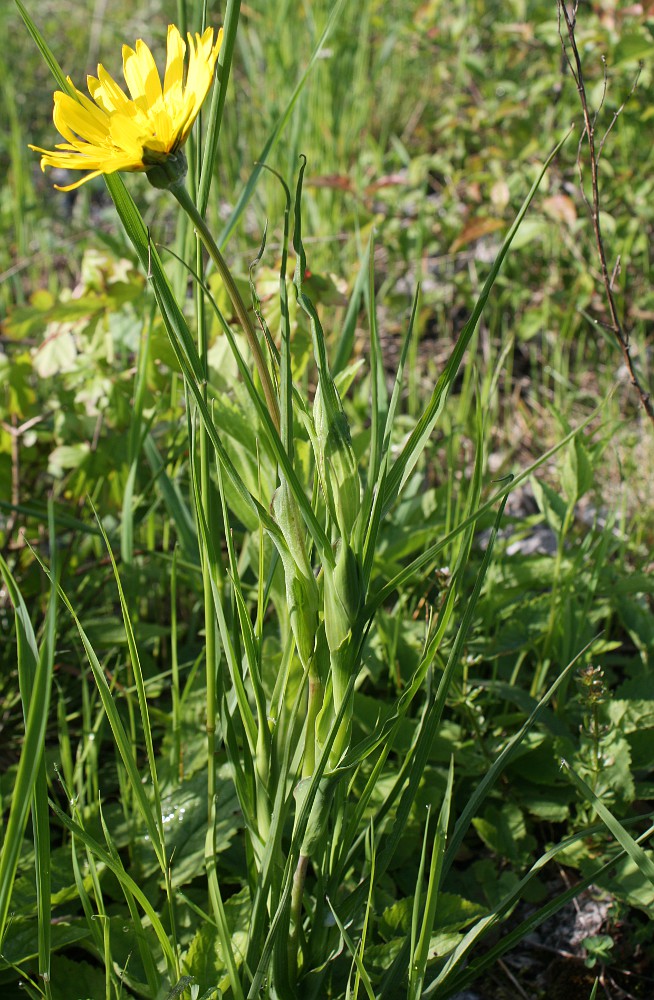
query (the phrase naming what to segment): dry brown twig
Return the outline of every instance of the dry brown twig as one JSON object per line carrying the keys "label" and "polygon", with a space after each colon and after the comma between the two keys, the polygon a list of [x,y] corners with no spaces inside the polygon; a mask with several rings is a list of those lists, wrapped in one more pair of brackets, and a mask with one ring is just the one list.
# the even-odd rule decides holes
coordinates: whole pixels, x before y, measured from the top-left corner
{"label": "dry brown twig", "polygon": [[[614,282],[620,268],[619,257],[611,271],[608,266],[600,219],[600,206],[601,202],[598,175],[598,166],[606,139],[637,85],[640,70],[627,97],[614,114],[606,131],[597,146],[595,131],[598,116],[603,104],[607,86],[607,75],[605,66],[603,95],[597,110],[592,116],[589,108],[581,60],[575,36],[577,14],[580,0],[575,0],[569,8],[563,0],[557,0],[559,15],[559,33],[565,59],[575,81],[583,114],[584,128],[580,139],[577,160],[581,193],[590,215],[593,227],[595,242],[600,264],[602,282],[604,289],[611,322],[601,324],[612,333],[619,347],[632,384],[649,419],[654,425],[654,407],[650,393],[643,385],[633,363],[629,331],[624,326],[619,316],[614,293]],[[591,179],[591,193],[590,200],[585,191],[583,182],[584,164],[582,157],[582,147],[586,137],[588,142],[588,157]],[[562,18],[565,24],[569,46],[568,50],[562,28]]]}

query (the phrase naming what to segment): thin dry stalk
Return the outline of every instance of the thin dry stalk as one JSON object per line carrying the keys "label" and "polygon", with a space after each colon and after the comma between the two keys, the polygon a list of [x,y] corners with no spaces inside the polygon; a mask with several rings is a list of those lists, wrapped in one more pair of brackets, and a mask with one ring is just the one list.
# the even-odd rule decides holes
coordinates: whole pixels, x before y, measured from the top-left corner
{"label": "thin dry stalk", "polygon": [[[654,407],[650,393],[643,385],[633,363],[629,331],[624,326],[619,316],[614,295],[614,282],[620,266],[619,259],[611,272],[608,266],[600,219],[600,206],[601,202],[598,175],[598,165],[606,139],[629,98],[634,91],[638,81],[638,75],[628,96],[615,113],[604,135],[597,146],[595,131],[598,115],[604,100],[607,82],[605,69],[604,92],[597,112],[592,116],[589,109],[581,60],[575,36],[576,23],[579,0],[575,1],[569,9],[564,0],[558,0],[559,18],[559,32],[564,55],[576,84],[584,120],[584,129],[580,139],[577,163],[579,172],[581,193],[590,214],[609,314],[611,322],[602,324],[616,339],[629,374],[630,380],[650,421],[654,424]],[[582,157],[583,140],[588,137],[588,157],[591,179],[591,195],[589,199],[584,189],[583,180],[584,163]],[[565,22],[570,50],[566,46],[561,25],[561,17]]]}

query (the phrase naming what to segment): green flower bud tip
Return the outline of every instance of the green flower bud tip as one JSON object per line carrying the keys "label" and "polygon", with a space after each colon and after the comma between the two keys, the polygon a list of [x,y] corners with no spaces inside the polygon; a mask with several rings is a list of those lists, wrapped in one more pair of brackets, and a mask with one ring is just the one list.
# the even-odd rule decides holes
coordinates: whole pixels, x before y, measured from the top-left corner
{"label": "green flower bud tip", "polygon": [[325,630],[330,650],[332,654],[339,650],[349,635],[362,603],[362,593],[361,574],[357,559],[351,547],[346,543],[341,543],[337,552],[335,568],[324,565],[324,608]]}
{"label": "green flower bud tip", "polygon": [[334,388],[335,401],[329,406],[319,383],[314,400],[314,421],[319,448],[316,457],[321,482],[330,513],[338,525],[343,537],[350,537],[360,508],[360,482],[357,463],[352,446],[348,420]]}
{"label": "green flower bud tip", "polygon": [[175,152],[159,158],[151,154],[144,159],[147,179],[154,188],[167,190],[183,182],[187,172],[187,159],[182,149]]}
{"label": "green flower bud tip", "polygon": [[318,613],[317,590],[313,577],[311,581],[294,571],[294,567],[284,563],[286,579],[286,592],[291,624],[299,655],[303,665],[307,666],[313,655],[318,624]]}

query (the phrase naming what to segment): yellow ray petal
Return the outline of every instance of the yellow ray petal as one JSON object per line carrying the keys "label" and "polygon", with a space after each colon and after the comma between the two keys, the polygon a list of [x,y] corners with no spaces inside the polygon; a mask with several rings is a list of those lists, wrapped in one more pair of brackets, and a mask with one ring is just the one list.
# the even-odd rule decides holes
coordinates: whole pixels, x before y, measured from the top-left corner
{"label": "yellow ray petal", "polygon": [[108,113],[116,111],[127,112],[130,106],[136,110],[136,106],[130,101],[122,89],[100,63],[97,68],[98,75],[97,79],[91,76],[87,77],[88,88],[95,102]]}
{"label": "yellow ray petal", "polygon": [[123,47],[124,71],[125,79],[132,98],[142,106],[143,99],[147,106],[151,108],[162,98],[162,92],[159,74],[150,49],[140,38],[136,43],[135,51],[126,46]]}
{"label": "yellow ray petal", "polygon": [[78,136],[89,141],[100,142],[106,139],[109,118],[100,118],[101,112],[96,107],[97,115],[91,113],[76,100],[63,92],[56,92],[53,116],[54,122],[59,132],[70,141],[71,137],[71,130]]}
{"label": "yellow ray petal", "polygon": [[167,40],[167,59],[163,90],[166,100],[181,92],[182,88],[184,69],[184,58],[186,46],[176,26],[169,24]]}
{"label": "yellow ray petal", "polygon": [[77,181],[65,186],[61,186],[56,184],[54,186],[56,190],[63,192],[68,192],[78,188],[85,183],[107,172],[106,170],[99,169],[87,174]]}

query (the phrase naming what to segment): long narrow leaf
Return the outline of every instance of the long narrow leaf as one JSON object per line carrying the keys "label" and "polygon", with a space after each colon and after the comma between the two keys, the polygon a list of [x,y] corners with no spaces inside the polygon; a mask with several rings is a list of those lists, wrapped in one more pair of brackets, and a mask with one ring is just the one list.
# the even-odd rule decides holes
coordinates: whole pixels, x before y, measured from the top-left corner
{"label": "long narrow leaf", "polygon": [[263,167],[276,143],[288,120],[315,64],[331,32],[344,5],[345,0],[337,0],[332,9],[324,29],[311,55],[306,67],[285,108],[272,130],[255,164],[251,174],[219,238],[218,243],[220,247],[224,247],[239,221],[258,183]]}
{"label": "long narrow leaf", "polygon": [[611,397],[612,392],[588,417],[528,467],[511,479],[473,513],[464,518],[443,538],[426,550],[398,573],[395,577],[376,592],[366,605],[366,614],[370,617],[387,601],[392,594],[415,576],[420,570],[429,565],[444,548],[451,544],[452,540],[495,506],[500,501],[530,477],[536,469],[540,467],[585,429],[598,415]]}
{"label": "long narrow leaf", "polygon": [[154,907],[138,884],[128,875],[119,859],[115,859],[110,852],[106,850],[82,827],[63,812],[52,800],[50,806],[61,823],[78,839],[85,844],[92,853],[116,876],[122,887],[129,891],[139,904],[148,918],[155,932],[168,966],[171,971],[175,969],[176,959],[170,944],[168,935]]}
{"label": "long narrow leaf", "polygon": [[[45,778],[43,760],[45,735],[51,691],[54,654],[56,611],[55,587],[52,585],[46,618],[44,640],[35,660],[35,641],[24,601],[4,559],[0,555],[0,569],[16,615],[17,632],[22,633],[20,652],[22,662],[18,672],[25,678],[32,677],[31,689],[22,696],[27,698],[25,731],[0,858],[0,944],[4,939],[14,879],[18,863],[22,841],[31,803],[35,803],[34,794],[38,795],[35,820],[38,832],[44,835],[41,797]],[[38,862],[41,866],[48,861],[49,847],[42,839],[40,843],[41,854]],[[56,551],[52,514],[50,520],[50,539],[51,551]],[[39,889],[42,893],[48,888],[48,880],[41,870]],[[43,900],[40,908],[42,917],[49,912],[49,901]],[[40,952],[46,946],[46,939],[40,940]],[[46,956],[40,954],[40,959],[46,962]]]}
{"label": "long narrow leaf", "polygon": [[371,484],[377,482],[382,458],[382,449],[387,418],[388,397],[381,345],[378,328],[375,292],[374,244],[369,255],[369,267],[368,282],[366,286],[366,299],[370,336],[370,367],[371,401],[372,405],[370,439],[368,479]]}
{"label": "long narrow leaf", "polygon": [[350,936],[333,905],[329,899],[326,899],[336,924],[355,964],[357,975],[363,983],[365,989],[369,1000],[375,1000],[375,996],[370,979],[364,966],[357,946],[355,946]]}
{"label": "long narrow leaf", "polygon": [[66,593],[60,585],[53,581],[52,571],[43,564],[35,552],[37,559],[56,587],[56,591],[68,610],[74,622],[85,650],[104,710],[112,730],[116,744],[127,773],[131,790],[137,803],[162,872],[166,870],[166,859],[161,847],[160,831],[153,815],[152,806],[147,796],[138,765],[133,753],[131,740],[126,732],[104,672],[93,647]]}
{"label": "long narrow leaf", "polygon": [[412,959],[409,989],[409,1000],[420,1000],[423,987],[429,954],[429,947],[435,919],[439,893],[443,875],[443,866],[452,795],[454,765],[453,758],[450,763],[447,784],[439,815],[431,860],[427,896],[419,941]]}
{"label": "long narrow leaf", "polygon": [[223,29],[223,39],[218,59],[218,82],[214,87],[208,119],[197,198],[198,209],[203,216],[206,212],[214,166],[217,158],[221,124],[228,86],[240,13],[241,0],[227,0],[225,11]]}
{"label": "long narrow leaf", "polygon": [[512,758],[527,734],[533,727],[542,713],[546,705],[550,702],[557,690],[575,666],[593,644],[595,640],[591,640],[564,668],[554,682],[541,698],[516,734],[510,739],[485,774],[472,793],[456,823],[444,862],[444,876],[449,871],[470,823],[484,799]]}
{"label": "long narrow leaf", "polygon": [[593,807],[598,815],[626,853],[646,878],[654,885],[654,861],[632,837],[625,828],[613,815],[588,784],[574,770],[566,760],[562,760],[560,764],[575,786]]}
{"label": "long narrow leaf", "polygon": [[473,335],[505,257],[548,168],[570,135],[570,130],[549,155],[521,207],[507,235],[470,317],[460,334],[457,343],[444,371],[437,383],[428,404],[396,461],[386,483],[385,506],[389,507],[397,498],[419,458],[436,422],[442,411],[463,358],[466,349]]}
{"label": "long narrow leaf", "polygon": [[[149,712],[144,680],[140,659],[130,615],[117,565],[108,539],[102,528],[101,522],[94,509],[99,526],[102,531],[103,537],[112,568],[118,592],[125,633],[137,691],[143,737],[145,741],[149,772],[153,795],[153,820],[159,835],[159,855],[165,857],[166,849],[160,793]],[[167,865],[162,872],[166,875]]]}
{"label": "long narrow leaf", "polygon": [[[501,940],[481,956],[466,966],[466,960],[476,943],[492,931],[523,895],[530,882],[537,877],[546,865],[577,842],[586,839],[599,831],[601,827],[598,826],[578,832],[553,846],[532,865],[528,872],[497,906],[470,929],[448,958],[445,965],[433,981],[424,991],[423,998],[447,998],[465,988],[506,953],[590,885],[613,868],[620,859],[626,856],[626,852],[621,851],[571,887],[527,917],[518,927],[502,936]],[[636,841],[644,842],[652,836],[654,826],[650,826]]]}

